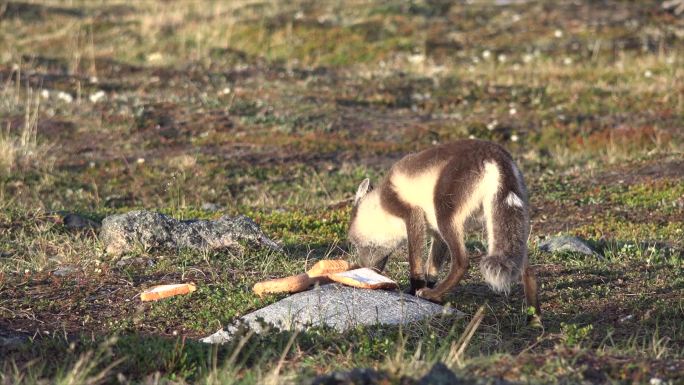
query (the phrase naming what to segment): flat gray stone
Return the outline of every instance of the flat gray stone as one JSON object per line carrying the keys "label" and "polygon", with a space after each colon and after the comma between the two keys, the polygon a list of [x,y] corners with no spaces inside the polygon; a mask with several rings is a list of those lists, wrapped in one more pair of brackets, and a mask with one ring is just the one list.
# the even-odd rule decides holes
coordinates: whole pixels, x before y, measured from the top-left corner
{"label": "flat gray stone", "polygon": [[572,236],[556,236],[548,239],[539,244],[539,249],[544,252],[552,253],[567,252],[572,252],[600,258],[603,257],[583,240],[580,238]]}
{"label": "flat gray stone", "polygon": [[[337,284],[328,284],[306,291],[294,294],[278,302],[241,317],[240,320],[257,333],[263,332],[261,320],[282,330],[301,330],[315,326],[330,326],[341,332],[359,325],[371,325],[380,324],[389,325],[404,324],[435,316],[446,315],[455,315],[459,316],[463,314],[454,309],[442,306],[414,296],[393,291],[359,289]],[[237,326],[230,326],[201,340],[208,343],[222,343],[228,341],[237,330]]]}
{"label": "flat gray stone", "polygon": [[245,216],[232,217],[224,216],[216,220],[180,220],[152,211],[139,210],[107,217],[103,220],[100,232],[100,240],[104,243],[107,253],[114,255],[120,255],[141,246],[146,249],[160,249],[173,250],[186,248],[203,251],[239,248],[239,241],[245,241],[253,245],[266,247],[276,250],[281,250],[280,246],[263,234],[258,225],[249,218]]}

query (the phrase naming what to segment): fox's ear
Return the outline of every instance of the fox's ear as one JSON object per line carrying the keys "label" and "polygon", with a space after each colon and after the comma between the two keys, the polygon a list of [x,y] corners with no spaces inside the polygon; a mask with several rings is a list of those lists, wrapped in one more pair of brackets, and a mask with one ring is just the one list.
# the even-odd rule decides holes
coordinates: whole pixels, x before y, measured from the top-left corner
{"label": "fox's ear", "polygon": [[362,181],[357,190],[354,200],[354,205],[357,205],[359,202],[372,188],[370,184],[370,180],[371,179],[367,178]]}

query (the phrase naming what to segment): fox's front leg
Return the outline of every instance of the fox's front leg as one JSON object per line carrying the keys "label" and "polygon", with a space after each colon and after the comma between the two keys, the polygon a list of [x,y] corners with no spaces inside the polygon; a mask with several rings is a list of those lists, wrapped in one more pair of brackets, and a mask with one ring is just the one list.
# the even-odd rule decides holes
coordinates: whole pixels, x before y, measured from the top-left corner
{"label": "fox's front leg", "polygon": [[412,208],[406,220],[406,224],[407,230],[410,277],[410,294],[414,294],[419,290],[425,287],[426,284],[422,260],[423,249],[425,242],[425,236],[426,224],[425,215],[422,209],[416,208]]}

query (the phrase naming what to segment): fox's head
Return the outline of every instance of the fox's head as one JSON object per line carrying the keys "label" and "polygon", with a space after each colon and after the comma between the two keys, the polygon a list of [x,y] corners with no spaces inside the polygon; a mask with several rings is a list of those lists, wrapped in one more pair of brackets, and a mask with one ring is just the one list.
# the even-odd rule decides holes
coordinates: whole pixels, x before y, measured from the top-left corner
{"label": "fox's head", "polygon": [[358,262],[361,266],[374,268],[378,270],[383,270],[388,257],[406,237],[406,229],[403,221],[392,215],[382,206],[380,189],[373,189],[367,177],[358,187],[354,200],[348,235],[352,248],[352,252],[357,256]]}

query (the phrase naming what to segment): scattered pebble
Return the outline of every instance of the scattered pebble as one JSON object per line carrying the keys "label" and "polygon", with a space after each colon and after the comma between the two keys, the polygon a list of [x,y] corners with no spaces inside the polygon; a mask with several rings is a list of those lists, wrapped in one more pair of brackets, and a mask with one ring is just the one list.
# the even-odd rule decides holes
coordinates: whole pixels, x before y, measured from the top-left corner
{"label": "scattered pebble", "polygon": [[73,98],[71,95],[71,94],[61,91],[59,91],[57,95],[57,98],[60,100],[64,101],[65,103],[69,103],[73,102]]}
{"label": "scattered pebble", "polygon": [[69,213],[64,215],[62,219],[63,225],[67,228],[73,230],[78,230],[94,228],[99,228],[100,224],[88,218],[73,213]]}
{"label": "scattered pebble", "polygon": [[77,272],[76,268],[72,266],[62,266],[52,271],[52,275],[60,277],[68,276]]}
{"label": "scattered pebble", "polygon": [[222,206],[218,204],[210,202],[207,202],[202,204],[201,208],[206,211],[210,211],[213,212],[218,211],[222,209]]}
{"label": "scattered pebble", "polygon": [[94,93],[89,96],[89,100],[93,103],[97,103],[106,99],[106,94],[104,91],[100,90]]}
{"label": "scattered pebble", "polygon": [[413,64],[420,64],[424,63],[426,58],[425,55],[421,54],[413,54],[415,55],[410,55],[408,58],[409,62]]}
{"label": "scattered pebble", "polygon": [[162,53],[158,52],[156,52],[149,54],[147,57],[147,61],[150,62],[157,62],[161,61],[163,57]]}

